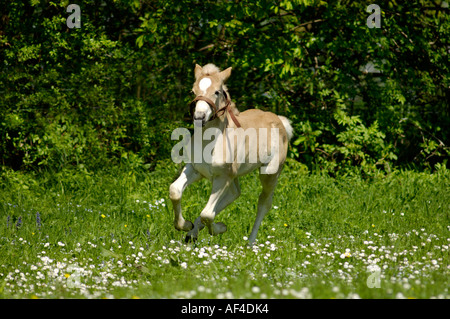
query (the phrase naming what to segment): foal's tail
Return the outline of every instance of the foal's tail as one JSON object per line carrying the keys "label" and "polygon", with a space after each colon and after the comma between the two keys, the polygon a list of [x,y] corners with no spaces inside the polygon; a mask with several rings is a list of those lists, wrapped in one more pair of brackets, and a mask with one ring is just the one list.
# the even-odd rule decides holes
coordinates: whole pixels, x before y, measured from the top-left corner
{"label": "foal's tail", "polygon": [[289,142],[292,139],[293,135],[293,129],[291,125],[291,121],[287,118],[283,116],[278,115],[279,118],[282,122],[286,130],[287,135]]}

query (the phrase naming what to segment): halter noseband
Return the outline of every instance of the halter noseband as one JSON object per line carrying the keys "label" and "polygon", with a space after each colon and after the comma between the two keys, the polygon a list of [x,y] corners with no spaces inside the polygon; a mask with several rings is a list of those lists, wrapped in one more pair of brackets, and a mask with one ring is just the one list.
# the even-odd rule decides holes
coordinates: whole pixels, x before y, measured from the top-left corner
{"label": "halter noseband", "polygon": [[212,120],[219,116],[220,111],[222,116],[227,110],[230,115],[230,116],[237,127],[240,128],[241,126],[230,107],[231,103],[231,101],[225,91],[223,91],[224,96],[226,100],[226,105],[218,110],[214,102],[210,99],[206,97],[202,96],[197,96],[190,104],[190,113],[193,118],[195,106],[197,101],[203,101],[207,103],[211,108],[213,110],[213,114],[210,120]]}

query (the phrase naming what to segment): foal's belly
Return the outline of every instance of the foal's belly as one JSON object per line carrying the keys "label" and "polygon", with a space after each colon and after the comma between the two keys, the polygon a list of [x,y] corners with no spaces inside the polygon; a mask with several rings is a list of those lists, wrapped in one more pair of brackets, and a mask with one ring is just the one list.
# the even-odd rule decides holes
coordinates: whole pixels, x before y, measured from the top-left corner
{"label": "foal's belly", "polygon": [[231,178],[233,178],[245,175],[261,167],[261,163],[222,163],[212,162],[211,164],[207,163],[192,163],[194,169],[207,179],[212,180],[214,176],[227,175]]}
{"label": "foal's belly", "polygon": [[210,180],[212,180],[213,174],[211,167],[212,166],[206,163],[192,163],[193,166],[195,170],[201,174],[204,177]]}

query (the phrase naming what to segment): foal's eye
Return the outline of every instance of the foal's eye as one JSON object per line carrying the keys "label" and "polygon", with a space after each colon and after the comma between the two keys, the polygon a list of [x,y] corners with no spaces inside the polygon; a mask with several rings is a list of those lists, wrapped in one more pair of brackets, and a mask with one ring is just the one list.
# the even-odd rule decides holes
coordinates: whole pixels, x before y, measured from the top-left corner
{"label": "foal's eye", "polygon": [[220,93],[220,91],[215,91],[215,95],[218,96]]}

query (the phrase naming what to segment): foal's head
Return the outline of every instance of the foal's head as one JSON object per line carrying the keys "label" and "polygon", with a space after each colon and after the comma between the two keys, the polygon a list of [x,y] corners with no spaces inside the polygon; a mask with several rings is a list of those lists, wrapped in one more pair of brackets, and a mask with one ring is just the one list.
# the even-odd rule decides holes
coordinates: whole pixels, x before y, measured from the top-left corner
{"label": "foal's head", "polygon": [[[193,91],[197,98],[207,98],[204,100],[197,100],[193,106],[192,112],[194,121],[201,121],[203,125],[215,116],[217,110],[226,105],[227,100],[226,95],[226,87],[224,83],[229,77],[231,73],[231,67],[221,72],[214,64],[208,64],[203,67],[197,64],[195,68],[195,76],[196,80],[193,87]],[[209,100],[215,104],[211,105],[207,100]]]}

